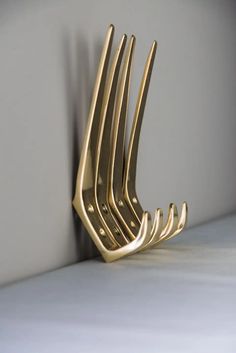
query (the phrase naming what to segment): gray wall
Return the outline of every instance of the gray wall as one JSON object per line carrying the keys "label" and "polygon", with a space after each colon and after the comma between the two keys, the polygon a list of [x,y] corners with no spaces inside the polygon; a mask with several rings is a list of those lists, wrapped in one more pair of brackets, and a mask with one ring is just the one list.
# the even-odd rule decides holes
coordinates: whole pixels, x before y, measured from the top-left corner
{"label": "gray wall", "polygon": [[153,210],[160,206],[166,211],[169,202],[187,200],[190,207],[190,226],[234,211],[236,206],[236,165],[235,161],[236,141],[236,89],[236,5],[235,1],[193,0],[123,1],[89,0],[8,1],[0,2],[0,228],[0,284],[60,267],[91,256],[94,252],[93,246],[77,220],[73,216],[71,206],[75,172],[78,165],[80,147],[100,51],[107,25],[114,22],[117,29],[116,43],[122,32],[136,33],[137,39],[130,111],[133,111],[137,88],[147,52],[153,39],[157,39],[159,43],[157,59],[153,75],[141,138],[138,171],[138,191],[145,209]]}

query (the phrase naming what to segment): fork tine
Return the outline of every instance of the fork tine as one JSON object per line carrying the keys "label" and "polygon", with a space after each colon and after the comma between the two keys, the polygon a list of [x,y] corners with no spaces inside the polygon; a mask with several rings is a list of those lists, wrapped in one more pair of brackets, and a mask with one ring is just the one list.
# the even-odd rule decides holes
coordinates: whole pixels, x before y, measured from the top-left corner
{"label": "fork tine", "polygon": [[153,246],[159,239],[163,230],[163,213],[162,209],[159,208],[155,210],[154,220],[151,231],[151,237],[149,242],[142,247],[141,251],[145,250]]}
{"label": "fork tine", "polygon": [[142,123],[146,101],[150,82],[153,66],[157,47],[157,43],[155,40],[153,43],[146,62],[144,71],[139,91],[132,127],[130,137],[127,155],[125,166],[123,184],[125,197],[132,210],[136,216],[137,220],[140,220],[143,210],[138,200],[135,187],[136,175],[137,163],[137,159],[139,140]]}
{"label": "fork tine", "polygon": [[126,202],[123,192],[123,188],[122,181],[123,183],[124,151],[125,135],[126,127],[127,109],[129,98],[130,79],[135,43],[135,37],[131,36],[128,46],[117,93],[116,106],[114,117],[110,159],[109,164],[109,178],[108,191],[110,204],[119,221],[129,234],[131,239],[135,238],[139,232],[140,224],[136,219]]}
{"label": "fork tine", "polygon": [[[120,81],[118,92],[114,119],[113,126],[112,145],[111,149],[110,168],[109,167],[110,176],[109,191],[111,198],[115,197],[118,193],[118,198],[122,193],[123,170],[124,164],[124,158],[123,160],[124,153],[125,137],[127,114],[127,109],[129,97],[130,79],[131,69],[133,58],[134,49],[136,40],[134,36],[131,36],[128,47]],[[115,196],[113,190],[115,189]]]}
{"label": "fork tine", "polygon": [[183,230],[187,223],[188,207],[186,202],[183,202],[181,211],[181,215],[178,222],[177,227],[177,229],[164,239],[166,240],[170,239],[176,236],[177,235]]}
{"label": "fork tine", "polygon": [[166,237],[166,235],[170,233],[170,230],[174,228],[175,227],[173,226],[178,224],[178,211],[176,205],[173,203],[171,203],[169,207],[168,218],[166,226],[165,226],[161,235],[161,239],[165,237]]}
{"label": "fork tine", "polygon": [[94,191],[94,196],[97,208],[100,216],[108,227],[120,237],[124,238],[127,244],[129,240],[123,231],[111,210],[108,200],[107,190],[107,186],[109,182],[108,176],[109,162],[109,150],[106,148],[110,145],[111,135],[112,120],[114,105],[115,105],[116,89],[119,76],[119,72],[126,43],[127,36],[123,35],[121,39],[117,50],[112,61],[110,69],[105,87],[100,116],[100,121],[96,148],[95,171],[95,175],[94,182],[95,186]]}
{"label": "fork tine", "polygon": [[[157,46],[156,40],[152,45],[151,49],[148,55],[143,75],[141,82],[136,106],[130,138],[128,150],[127,157],[123,179],[123,188],[124,192],[125,200],[139,223],[143,210],[137,196],[135,187],[136,181],[137,157],[139,140],[142,123],[146,101],[151,77],[155,57]],[[160,211],[161,210],[157,209],[154,216],[153,226],[151,232],[151,239],[148,245],[145,246],[145,249],[150,246],[158,240],[161,233],[161,229],[163,225],[163,214],[160,218]]]}
{"label": "fork tine", "polygon": [[[101,100],[103,96],[112,45],[114,33],[114,26],[110,25],[107,32],[100,60],[91,103],[88,120],[84,137],[76,183],[76,192],[73,201],[73,205],[80,216],[86,228],[91,235],[97,247],[103,250],[104,237],[101,237],[102,241],[100,239],[97,235],[102,228],[99,217],[94,217],[96,209],[91,200],[93,198],[94,182],[94,172],[96,143],[96,135],[99,127],[101,104]],[[107,245],[113,248],[119,245],[112,233],[108,233],[108,237],[106,237]]]}

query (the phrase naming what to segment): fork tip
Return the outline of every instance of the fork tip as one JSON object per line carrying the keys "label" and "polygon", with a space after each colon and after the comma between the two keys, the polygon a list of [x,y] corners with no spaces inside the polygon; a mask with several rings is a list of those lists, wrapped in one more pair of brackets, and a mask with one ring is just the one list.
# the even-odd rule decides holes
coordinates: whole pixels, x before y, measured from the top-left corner
{"label": "fork tip", "polygon": [[157,48],[158,44],[156,40],[154,40],[153,43],[153,47],[156,48]]}
{"label": "fork tip", "polygon": [[113,36],[114,34],[115,28],[113,24],[110,24],[108,27],[107,34],[108,32],[109,36]]}
{"label": "fork tip", "polygon": [[151,219],[151,215],[148,211],[144,211],[142,216],[142,220],[146,219],[146,221],[150,221]]}
{"label": "fork tip", "polygon": [[163,216],[163,210],[161,208],[157,208],[155,211],[155,216],[158,217]]}

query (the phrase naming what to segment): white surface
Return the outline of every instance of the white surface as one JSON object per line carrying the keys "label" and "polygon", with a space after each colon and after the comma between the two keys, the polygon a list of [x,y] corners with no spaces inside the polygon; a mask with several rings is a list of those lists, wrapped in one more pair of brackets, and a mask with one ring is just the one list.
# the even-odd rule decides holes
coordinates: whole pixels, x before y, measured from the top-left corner
{"label": "white surface", "polygon": [[236,353],[236,307],[235,303],[236,283],[236,215],[186,231],[181,237],[167,243],[160,249],[150,251],[130,257],[112,264],[106,264],[96,259],[39,276],[1,289],[0,294],[0,353],[6,353],[106,353],[131,353],[204,353],[208,352],[221,353]]}
{"label": "white surface", "polygon": [[138,192],[144,208],[152,211],[161,206],[166,213],[169,202],[189,201],[190,210],[190,225],[196,224],[236,210],[235,184],[236,176],[235,152],[236,148],[236,101],[235,97],[236,73],[236,2],[229,0],[118,0],[1,0],[0,5],[0,284],[47,270],[54,269],[90,256],[94,253],[89,239],[73,221],[71,202],[75,179],[75,171],[78,167],[80,147],[101,47],[107,26],[112,22],[117,27],[114,47],[123,32],[137,35],[133,74],[130,112],[132,113],[139,83],[147,53],[154,39],[158,39],[158,48],[141,137],[138,171]]}

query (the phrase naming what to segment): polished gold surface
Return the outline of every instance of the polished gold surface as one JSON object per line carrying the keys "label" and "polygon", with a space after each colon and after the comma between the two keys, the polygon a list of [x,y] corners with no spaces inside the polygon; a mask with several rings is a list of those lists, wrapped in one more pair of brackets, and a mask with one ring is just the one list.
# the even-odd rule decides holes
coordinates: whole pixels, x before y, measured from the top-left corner
{"label": "polished gold surface", "polygon": [[76,185],[76,191],[73,201],[73,205],[98,249],[106,262],[110,262],[156,245],[163,241],[175,236],[182,231],[187,221],[187,203],[183,204],[180,219],[175,204],[170,205],[166,224],[163,224],[163,213],[161,209],[156,209],[152,225],[150,214],[143,210],[138,198],[135,187],[138,147],[140,133],[149,84],[157,46],[157,42],[154,42],[149,53],[140,87],[129,143],[127,157],[125,157],[125,139],[127,112],[129,100],[130,79],[135,43],[135,37],[131,35],[125,54],[125,48],[128,36],[123,35],[110,64],[110,57],[114,32],[114,26],[110,25],[107,32],[98,70],[82,150]]}

